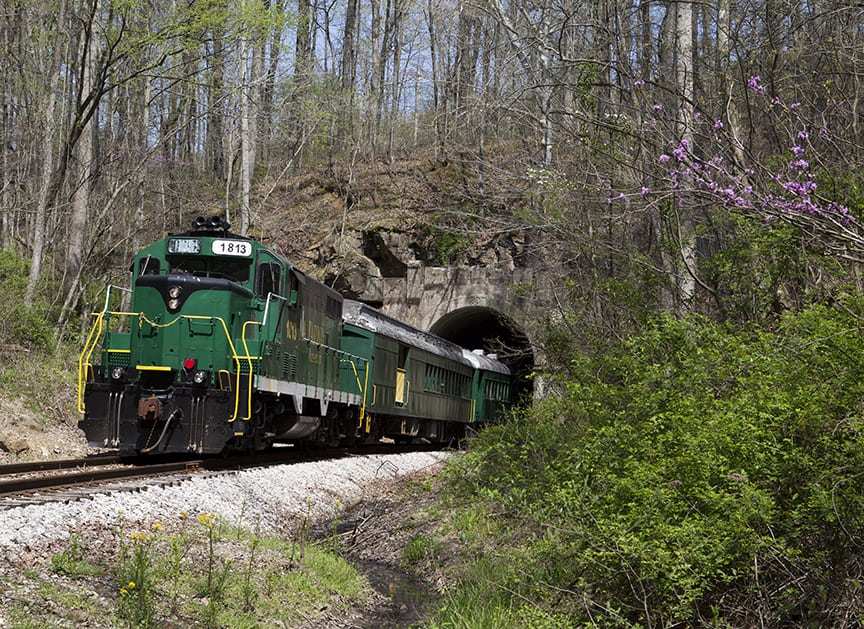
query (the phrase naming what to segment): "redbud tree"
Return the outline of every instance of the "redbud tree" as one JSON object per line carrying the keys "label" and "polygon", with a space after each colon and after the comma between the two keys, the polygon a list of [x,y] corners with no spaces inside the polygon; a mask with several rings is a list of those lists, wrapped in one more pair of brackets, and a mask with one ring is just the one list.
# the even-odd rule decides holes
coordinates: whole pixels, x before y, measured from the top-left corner
{"label": "redbud tree", "polygon": [[[815,124],[804,120],[799,102],[785,102],[780,96],[769,96],[760,76],[751,76],[747,81],[749,96],[762,107],[765,118],[779,134],[785,134],[786,147],[783,153],[761,160],[744,150],[737,133],[722,119],[706,122],[698,112],[685,112],[697,123],[710,131],[697,142],[684,138],[670,142],[656,156],[659,178],[650,185],[643,184],[637,192],[628,194],[610,188],[607,194],[608,204],[637,196],[649,201],[671,201],[678,207],[693,207],[698,201],[760,219],[767,224],[782,221],[800,229],[809,246],[820,253],[855,261],[864,261],[864,232],[854,202],[859,192],[852,186],[842,189],[822,185],[827,173],[843,169],[838,164],[828,165],[823,162],[820,149],[832,144],[832,121],[845,115],[835,99],[826,99],[819,118]],[[654,114],[661,112],[663,106],[656,104],[651,107]]]}

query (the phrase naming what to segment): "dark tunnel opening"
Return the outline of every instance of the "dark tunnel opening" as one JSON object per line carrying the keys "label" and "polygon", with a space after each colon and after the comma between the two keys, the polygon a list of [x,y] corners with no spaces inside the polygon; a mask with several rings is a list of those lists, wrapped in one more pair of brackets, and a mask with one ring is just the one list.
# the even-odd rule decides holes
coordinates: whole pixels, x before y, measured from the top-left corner
{"label": "dark tunnel opening", "polygon": [[514,322],[500,313],[490,308],[476,306],[458,309],[445,315],[432,326],[430,332],[470,350],[480,349],[489,354],[494,354],[511,369],[514,377],[516,399],[525,399],[530,400],[533,393],[533,383],[527,376],[533,372],[535,366],[534,353],[529,340]]}

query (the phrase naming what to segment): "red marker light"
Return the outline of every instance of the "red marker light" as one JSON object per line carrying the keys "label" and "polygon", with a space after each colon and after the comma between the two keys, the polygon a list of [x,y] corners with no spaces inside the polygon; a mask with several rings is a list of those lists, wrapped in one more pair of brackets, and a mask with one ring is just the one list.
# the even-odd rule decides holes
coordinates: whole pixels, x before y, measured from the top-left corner
{"label": "red marker light", "polygon": [[184,369],[188,370],[192,370],[195,366],[196,364],[196,360],[192,358],[186,358],[183,363],[183,365]]}

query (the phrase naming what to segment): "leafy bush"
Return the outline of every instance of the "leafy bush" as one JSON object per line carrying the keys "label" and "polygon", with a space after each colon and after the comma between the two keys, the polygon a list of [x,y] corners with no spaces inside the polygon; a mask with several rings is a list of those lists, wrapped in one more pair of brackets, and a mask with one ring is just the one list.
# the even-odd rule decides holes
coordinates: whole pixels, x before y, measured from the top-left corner
{"label": "leafy bush", "polygon": [[862,607],[858,540],[864,532],[864,451],[862,447],[864,372],[859,323],[864,304],[846,297],[835,308],[817,307],[782,320],[775,331],[731,329],[699,319],[660,318],[644,333],[599,352],[572,355],[567,375],[557,387],[565,395],[545,402],[512,423],[484,431],[450,476],[454,494],[470,503],[482,502],[503,521],[494,528],[513,532],[485,557],[499,556],[502,566],[520,548],[519,575],[498,571],[493,586],[509,593],[506,604],[523,606],[526,600],[559,617],[564,612],[571,622],[615,626],[795,624],[830,622],[833,609]]}
{"label": "leafy bush", "polygon": [[24,305],[24,296],[29,270],[29,262],[20,257],[16,252],[8,250],[0,250],[0,289],[4,297],[0,306],[0,344],[18,346],[28,349],[51,350],[53,335],[52,327],[48,324],[47,307],[43,302],[30,307]]}

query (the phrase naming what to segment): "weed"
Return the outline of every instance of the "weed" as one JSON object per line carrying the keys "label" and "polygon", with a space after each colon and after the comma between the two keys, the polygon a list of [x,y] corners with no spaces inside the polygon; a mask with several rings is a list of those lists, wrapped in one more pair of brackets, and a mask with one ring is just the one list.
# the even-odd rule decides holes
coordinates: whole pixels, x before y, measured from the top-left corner
{"label": "weed", "polygon": [[407,543],[403,553],[405,560],[410,564],[414,564],[419,562],[430,556],[434,556],[440,549],[440,544],[433,539],[422,535],[415,535]]}
{"label": "weed", "polygon": [[130,627],[145,628],[155,626],[154,617],[153,586],[156,580],[153,575],[153,557],[151,553],[153,548],[154,538],[145,531],[138,531],[128,535],[132,542],[131,552],[120,566],[120,577],[121,585],[119,589],[119,612],[121,617],[127,621]]}
{"label": "weed", "polygon": [[54,573],[72,577],[84,575],[94,575],[102,573],[100,568],[86,561],[80,539],[77,535],[73,535],[70,539],[68,547],[63,551],[52,556],[51,559],[51,569]]}

